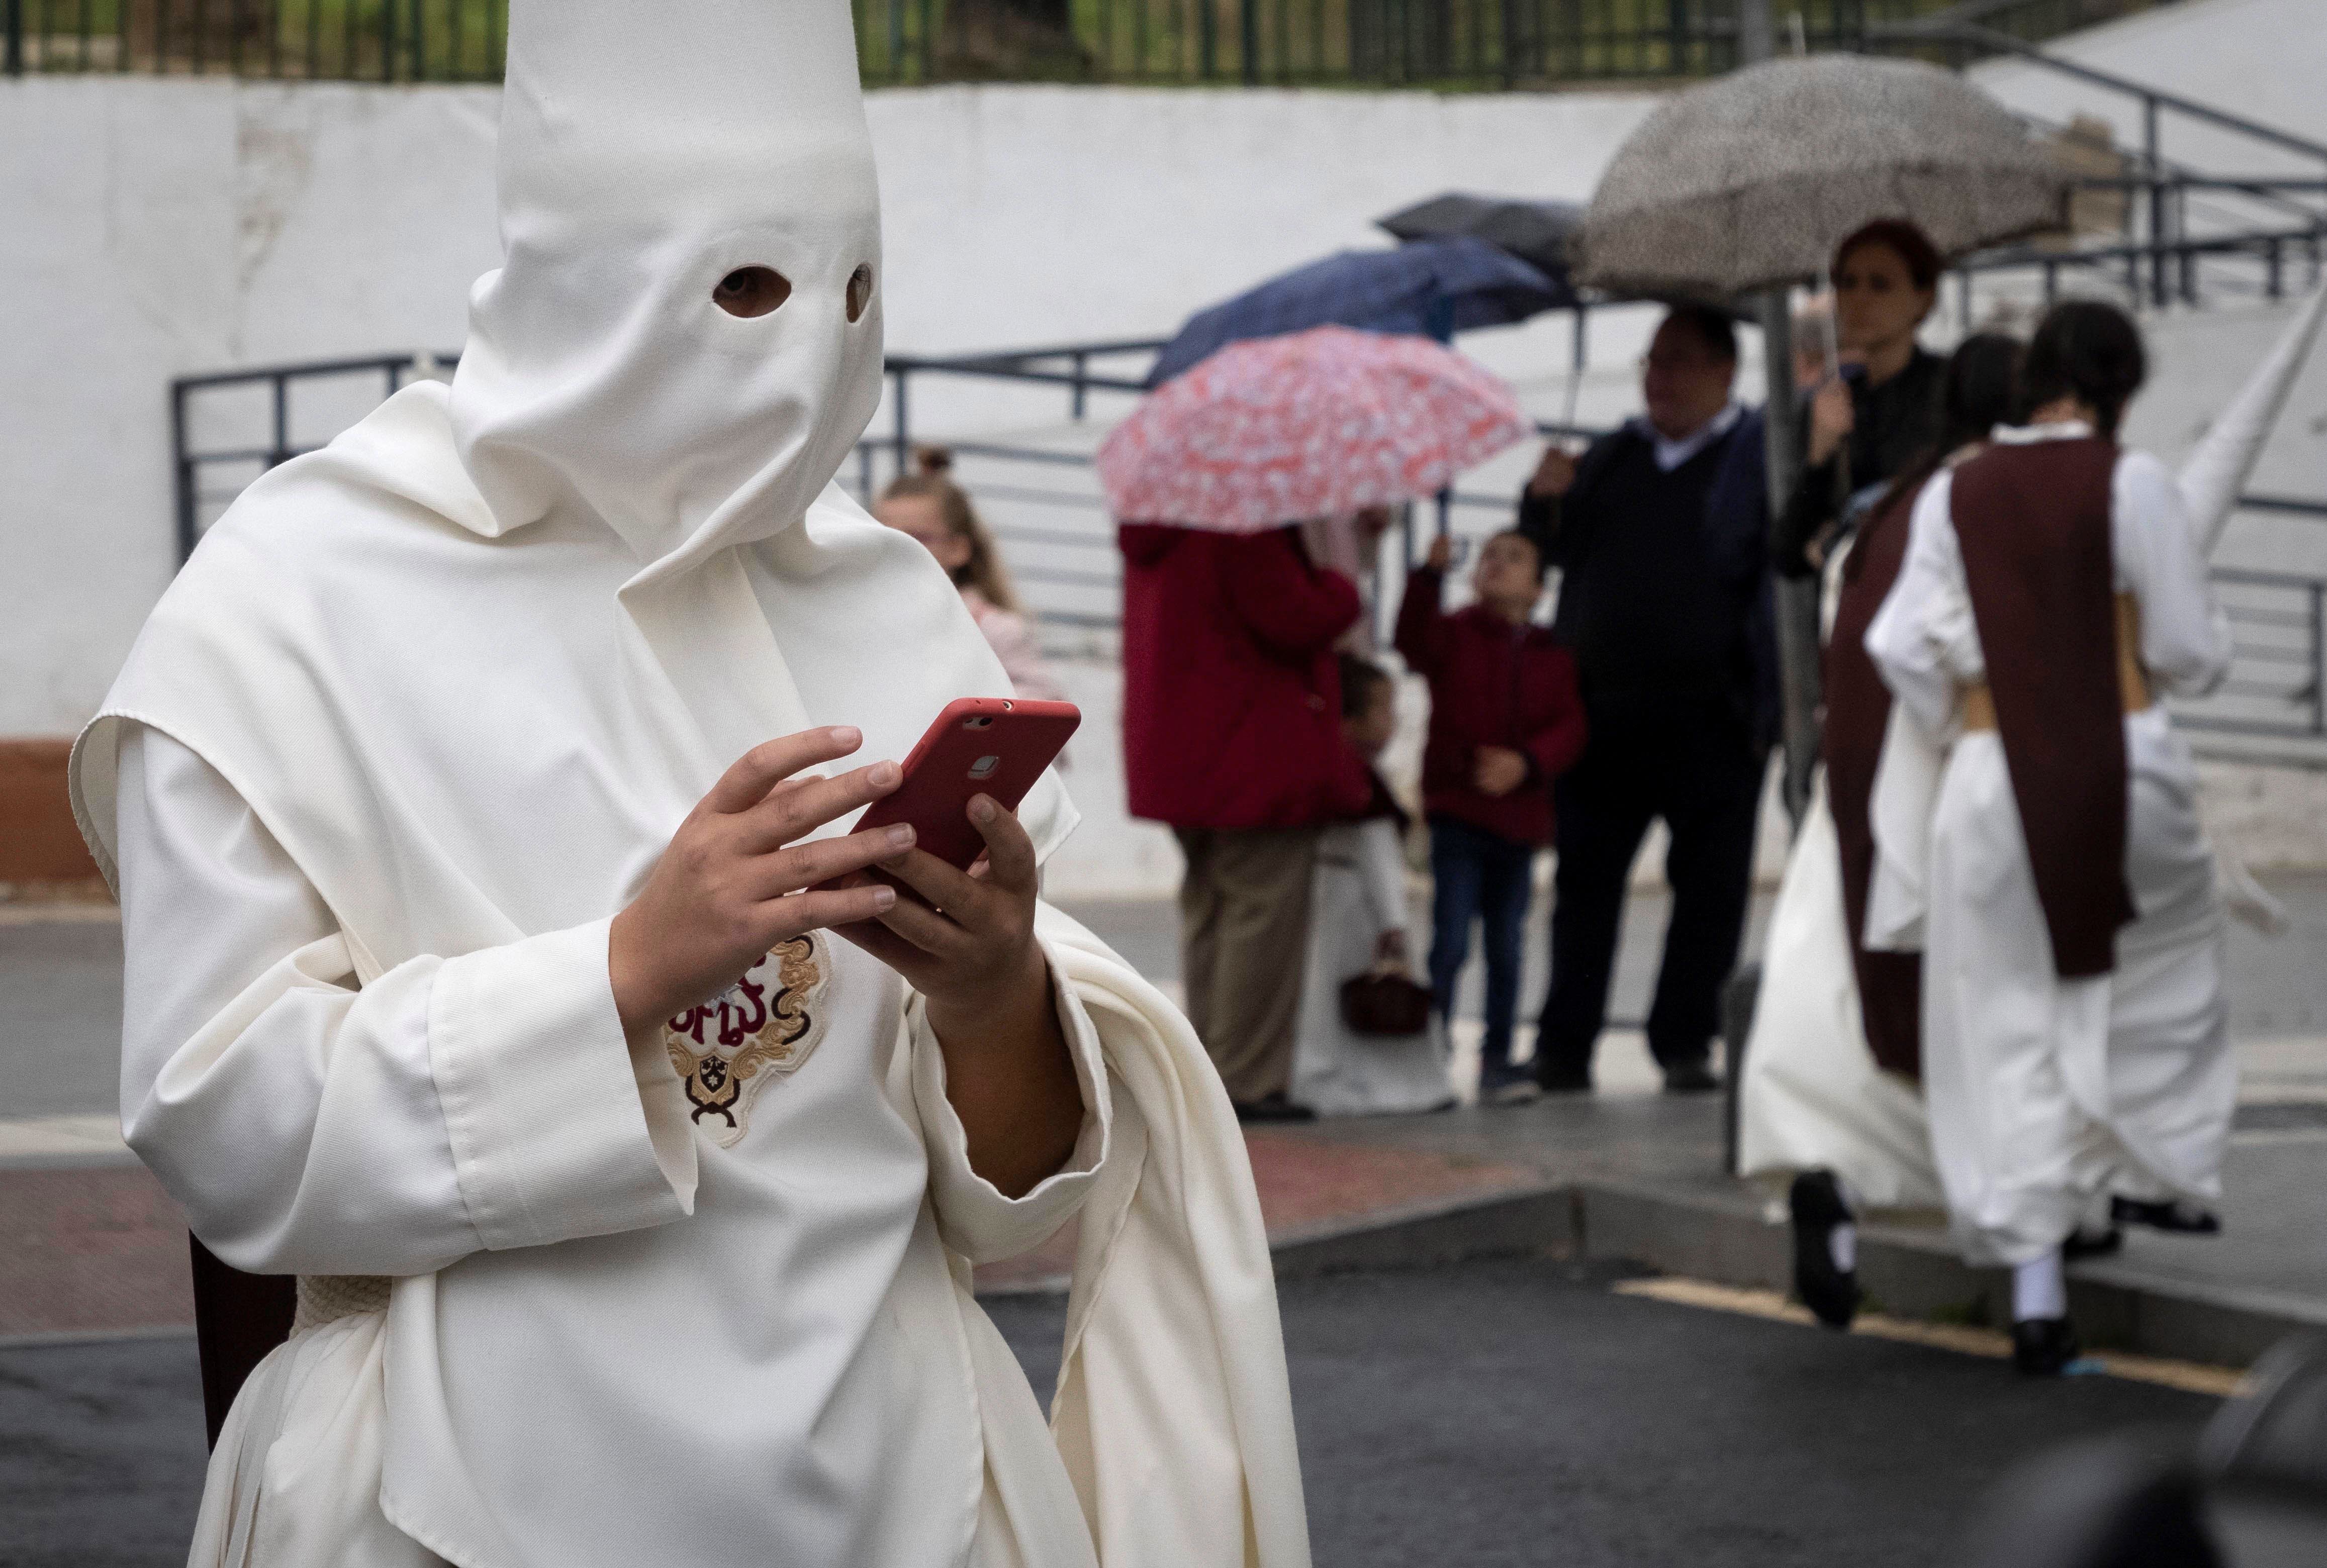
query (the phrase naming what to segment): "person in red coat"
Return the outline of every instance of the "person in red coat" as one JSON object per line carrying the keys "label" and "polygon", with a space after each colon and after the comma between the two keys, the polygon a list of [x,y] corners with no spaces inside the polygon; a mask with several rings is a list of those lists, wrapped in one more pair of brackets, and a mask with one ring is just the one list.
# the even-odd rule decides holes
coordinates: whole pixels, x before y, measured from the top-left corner
{"label": "person in red coat", "polygon": [[1431,982],[1440,1016],[1450,1017],[1456,981],[1467,958],[1473,921],[1484,924],[1487,1023],[1481,1043],[1480,1100],[1491,1104],[1516,1104],[1540,1092],[1530,1072],[1511,1066],[1510,1052],[1534,856],[1553,840],[1551,781],[1572,764],[1584,748],[1585,726],[1574,657],[1549,631],[1530,622],[1543,588],[1545,564],[1531,538],[1511,530],[1487,539],[1473,574],[1474,603],[1450,615],[1442,609],[1443,577],[1451,557],[1451,538],[1442,535],[1408,582],[1397,621],[1395,648],[1431,686],[1432,710],[1423,770],[1424,804],[1431,832],[1434,895]]}
{"label": "person in red coat", "polygon": [[1335,641],[1360,613],[1360,598],[1350,578],[1312,564],[1294,527],[1240,536],[1133,522],[1118,529],[1125,561],[1123,638],[1125,764],[1130,814],[1172,826],[1187,862],[1180,895],[1186,1010],[1244,1120],[1301,1119],[1288,1097],[1316,841],[1326,822],[1362,812],[1370,794],[1365,765],[1343,739]]}

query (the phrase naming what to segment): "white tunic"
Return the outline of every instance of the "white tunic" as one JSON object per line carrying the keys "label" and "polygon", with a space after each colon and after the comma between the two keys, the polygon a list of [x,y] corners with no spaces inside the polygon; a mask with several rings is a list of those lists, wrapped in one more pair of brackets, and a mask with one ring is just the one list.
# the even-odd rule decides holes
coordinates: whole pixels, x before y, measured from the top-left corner
{"label": "white tunic", "polygon": [[[1089,1563],[1089,1537],[1032,1395],[1006,1354],[977,1366],[967,1336],[993,1330],[958,1308],[939,1231],[974,1259],[1015,1254],[1054,1231],[1087,1196],[1106,1138],[1097,1035],[1071,989],[1061,1003],[1089,1112],[1069,1166],[1014,1202],[969,1171],[960,1127],[942,1101],[918,1103],[899,1041],[904,991],[892,972],[843,943],[819,938],[817,957],[832,966],[799,1065],[757,1097],[733,1147],[699,1140],[659,1025],[625,1044],[605,977],[604,924],[537,940],[537,952],[464,985],[447,969],[360,992],[332,973],[337,928],[296,869],[223,779],[168,736],[138,728],[124,738],[120,766],[126,970],[123,1104],[129,1140],[192,1200],[194,1229],[241,1267],[316,1275],[406,1276],[408,1291],[465,1259],[535,1280],[493,1340],[438,1345],[444,1402],[522,1406],[543,1431],[596,1437],[456,1454],[494,1517],[522,1543],[435,1541],[455,1561],[581,1560],[579,1548],[636,1562],[664,1560],[678,1530],[703,1560],[861,1563]],[[192,1561],[321,1562],[300,1548],[311,1535],[336,1563],[429,1565],[440,1556],[400,1530],[378,1444],[386,1317],[366,1311],[313,1329],[276,1353],[238,1406],[220,1451],[254,1456],[266,1479],[214,1470]],[[443,1063],[480,1024],[541,1044],[538,1060],[507,1061],[479,1114],[519,1134],[501,1146],[455,1147]],[[562,1209],[514,1252],[482,1211],[495,1191],[554,1182]],[[1036,1504],[978,1527],[987,1489]],[[609,1491],[655,1506],[575,1511],[586,1493]]]}
{"label": "white tunic", "polygon": [[[1902,576],[1867,633],[1867,648],[1901,705],[1896,712],[1947,752],[1924,845],[1902,842],[1898,813],[1882,799],[1893,770],[1887,756],[1874,815],[1880,852],[1868,926],[1871,945],[1901,945],[1920,905],[1924,926],[1924,1086],[1939,1168],[1958,1237],[1976,1262],[2019,1265],[2056,1249],[2102,1191],[2215,1202],[2236,1086],[2222,988],[2222,925],[2212,861],[2196,816],[2194,767],[2161,705],[2125,718],[2130,789],[2126,875],[2140,917],[2118,933],[2113,974],[2070,981],[2056,975],[1999,737],[1992,731],[1958,733],[1959,695],[1986,674],[1951,515],[1952,475],[1940,473],[1918,500]],[[2175,485],[2154,457],[2127,452],[2114,471],[2111,526],[2117,590],[2139,601],[2142,664],[2163,690],[2200,691],[2221,678],[2230,649]],[[2004,443],[2082,438],[2089,429],[2074,425],[1997,432]]]}
{"label": "white tunic", "polygon": [[1291,1099],[1325,1116],[1422,1112],[1442,1108],[1454,1100],[1445,1062],[1433,1032],[1397,1038],[1361,1035],[1349,1029],[1341,1018],[1339,995],[1342,983],[1371,969],[1381,934],[1408,931],[1404,860],[1397,822],[1383,817],[1329,826],[1320,836],[1312,891],[1310,930],[1296,1035]]}

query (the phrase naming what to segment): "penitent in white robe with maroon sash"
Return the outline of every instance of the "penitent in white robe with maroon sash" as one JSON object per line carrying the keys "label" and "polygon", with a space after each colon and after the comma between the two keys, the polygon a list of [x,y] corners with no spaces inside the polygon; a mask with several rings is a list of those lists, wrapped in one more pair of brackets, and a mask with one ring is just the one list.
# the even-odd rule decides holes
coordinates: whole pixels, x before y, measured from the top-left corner
{"label": "penitent in white robe with maroon sash", "polygon": [[[2236,1086],[2223,988],[2223,918],[2213,859],[2199,822],[2191,758],[2161,705],[2124,715],[2128,794],[2124,876],[2138,916],[2117,930],[2112,970],[2078,980],[2060,976],[1999,734],[1962,725],[1962,694],[1986,681],[1986,667],[1951,511],[1954,475],[1940,473],[1917,504],[1906,565],[1865,642],[1899,703],[1892,722],[1918,733],[1887,750],[1874,816],[1880,851],[1867,929],[1870,947],[1924,949],[1924,1088],[1939,1167],[1957,1237],[1975,1262],[2016,1265],[2053,1252],[2102,1193],[2216,1203]],[[2139,604],[2139,660],[2154,691],[2201,691],[2220,680],[2230,646],[2173,480],[2146,453],[2120,455],[2110,482],[2109,539],[2116,590]],[[1999,430],[2003,443],[2089,439],[2085,425]],[[1937,761],[1937,777],[1918,780],[1909,761],[1917,751]]]}

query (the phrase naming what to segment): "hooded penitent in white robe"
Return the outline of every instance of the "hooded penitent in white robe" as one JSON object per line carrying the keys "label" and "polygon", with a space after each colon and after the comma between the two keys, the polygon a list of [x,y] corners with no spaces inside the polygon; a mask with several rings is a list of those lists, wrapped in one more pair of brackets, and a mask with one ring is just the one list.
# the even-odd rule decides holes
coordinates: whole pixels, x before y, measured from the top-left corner
{"label": "hooded penitent in white robe", "polygon": [[[159,605],[73,761],[76,810],[125,907],[125,1131],[216,1254],[240,1269],[299,1274],[300,1323],[243,1386],[212,1461],[192,1562],[265,1568],[576,1568],[775,1563],[865,1568],[1306,1563],[1306,1535],[1269,1259],[1242,1143],[1215,1074],[1180,1014],[1088,933],[1045,906],[1037,919],[1087,1114],[1068,1167],[1014,1201],[974,1174],[920,1003],[885,966],[826,933],[783,944],[711,1003],[625,1039],[608,983],[606,934],[688,810],[751,745],[821,723],[861,726],[866,757],[900,757],[949,699],[1011,689],[943,571],[828,487],[876,404],[881,360],[877,209],[846,8],[836,0],[520,0],[513,6],[500,164],[506,265],[480,283],[456,381],[408,387],[331,446],[263,476],[210,532]],[[1033,1245],[1079,1209],[1082,1222],[1061,1380],[1050,1425],[970,1289],[971,1265]],[[754,265],[790,280],[780,309],[742,320],[712,303],[722,276]],[[1020,812],[1042,855],[1075,820],[1054,776]]]}
{"label": "hooded penitent in white robe", "polygon": [[[1869,946],[1924,950],[1924,1087],[1935,1153],[1954,1231],[1973,1262],[2018,1265],[2054,1253],[2102,1192],[2215,1204],[2237,1086],[2222,985],[2222,912],[2211,855],[2197,818],[2193,763],[2161,705],[2124,716],[2129,790],[2125,877],[2139,914],[2116,934],[2114,971],[2081,980],[2059,976],[1997,733],[1960,729],[1960,693],[1986,677],[1952,516],[1953,474],[1940,473],[1919,499],[1902,575],[1867,635],[1866,646],[1897,699],[1892,723],[1916,725],[1930,755],[1946,754],[1927,811],[1899,804],[1915,780],[1887,754],[1874,813],[1879,852],[1868,919]],[[2110,540],[2116,590],[2139,603],[2139,661],[2156,691],[2204,691],[2223,676],[2231,650],[2181,497],[2170,474],[2147,453],[2121,454],[2111,482]],[[1997,432],[2006,443],[2090,437],[2087,425],[2067,425]]]}

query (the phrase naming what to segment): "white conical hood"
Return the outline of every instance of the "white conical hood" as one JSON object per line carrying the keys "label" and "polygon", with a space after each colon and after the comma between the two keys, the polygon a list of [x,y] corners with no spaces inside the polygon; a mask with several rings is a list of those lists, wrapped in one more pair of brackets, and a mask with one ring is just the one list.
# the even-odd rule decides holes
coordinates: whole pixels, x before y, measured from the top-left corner
{"label": "white conical hood", "polygon": [[2182,466],[2179,484],[2201,554],[2212,555],[2316,336],[2327,302],[2327,287],[2321,288],[2304,307],[2272,353],[2215,421],[2203,441]]}
{"label": "white conical hood", "polygon": [[[599,516],[662,574],[721,546],[766,537],[795,522],[837,471],[878,403],[881,355],[877,193],[846,0],[512,0],[500,151],[500,200],[505,264],[472,292],[472,337],[454,380],[450,412],[462,456],[503,533],[573,501]],[[748,320],[726,313],[712,299],[723,276],[750,266],[771,267],[792,285],[780,308]],[[848,280],[860,266],[872,270],[874,296],[857,322],[847,321]]]}

